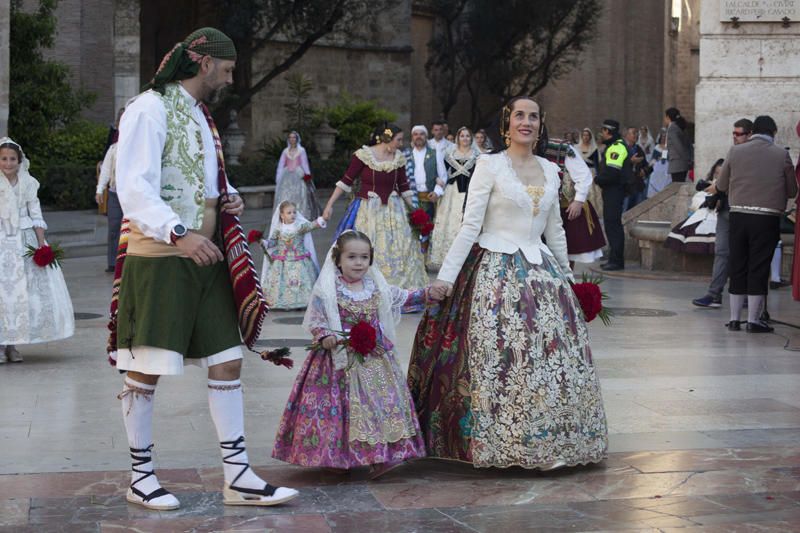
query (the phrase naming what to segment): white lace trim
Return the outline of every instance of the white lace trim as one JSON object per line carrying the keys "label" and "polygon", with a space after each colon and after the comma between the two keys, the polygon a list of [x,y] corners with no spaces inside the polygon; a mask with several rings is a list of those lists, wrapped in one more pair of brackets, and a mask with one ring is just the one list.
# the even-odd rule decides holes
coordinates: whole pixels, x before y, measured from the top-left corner
{"label": "white lace trim", "polygon": [[389,172],[405,166],[406,162],[405,158],[399,150],[395,152],[394,160],[388,161],[378,161],[376,160],[372,151],[369,147],[365,146],[356,151],[355,154],[361,161],[371,169],[377,171]]}
{"label": "white lace trim", "polygon": [[337,291],[338,291],[353,301],[364,301],[371,298],[376,288],[375,282],[370,276],[365,276],[362,280],[362,289],[357,291],[350,289],[348,285],[339,277],[336,278]]}
{"label": "white lace trim", "polygon": [[[501,154],[486,156],[489,164],[504,197],[512,201],[522,208],[532,210],[534,206],[531,198],[527,191],[526,187],[519,178],[507,154],[503,151]],[[542,158],[536,156],[537,162],[541,165],[545,178],[544,188],[545,192],[539,203],[539,212],[546,212],[557,198],[560,184],[559,179],[554,179],[549,175],[547,166],[548,162]]]}

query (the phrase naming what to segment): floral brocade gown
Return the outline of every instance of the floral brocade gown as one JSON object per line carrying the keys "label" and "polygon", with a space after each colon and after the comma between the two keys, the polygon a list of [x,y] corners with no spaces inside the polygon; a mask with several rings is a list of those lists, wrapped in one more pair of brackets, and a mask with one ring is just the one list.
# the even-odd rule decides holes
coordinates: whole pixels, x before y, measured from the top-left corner
{"label": "floral brocade gown", "polygon": [[[576,297],[570,285],[565,235],[562,227],[558,199],[560,183],[555,165],[540,159],[545,175],[545,187],[521,184],[505,154],[483,156],[472,178],[462,230],[450,250],[467,255],[457,272],[452,294],[438,306],[428,308],[419,325],[408,371],[409,384],[429,456],[464,461],[479,467],[521,467],[540,469],[600,462],[606,457],[608,444],[606,417],[589,341],[588,329]],[[526,228],[547,238],[547,247],[539,243],[540,261],[532,262],[521,249],[508,253],[488,249],[496,244],[484,235],[514,235],[505,228]],[[454,271],[446,258],[440,274],[448,276]],[[501,226],[499,221],[513,216],[513,224]],[[469,231],[483,232],[476,243]]]}
{"label": "floral brocade gown", "polygon": [[[378,350],[365,357],[363,364],[351,357],[347,369],[335,370],[331,351],[319,350],[310,352],[298,374],[280,423],[272,455],[276,459],[303,466],[341,468],[346,469],[425,456],[425,447],[405,377],[396,360],[392,343],[382,336],[378,315],[380,293],[370,278],[365,278],[363,291],[351,291],[338,280],[336,289],[341,321],[345,331],[349,331],[353,324],[363,320],[371,324],[378,333]],[[333,333],[327,322],[321,301],[315,297],[311,302],[313,338],[316,342]],[[424,290],[408,291],[392,287],[393,301],[400,306],[425,303]]]}
{"label": "floral brocade gown", "polygon": [[262,269],[261,282],[267,304],[273,309],[301,309],[307,306],[313,286],[318,274],[317,269],[312,260],[310,251],[305,248],[304,241],[304,235],[317,227],[310,223],[304,223],[294,232],[283,232],[272,235],[268,241]]}

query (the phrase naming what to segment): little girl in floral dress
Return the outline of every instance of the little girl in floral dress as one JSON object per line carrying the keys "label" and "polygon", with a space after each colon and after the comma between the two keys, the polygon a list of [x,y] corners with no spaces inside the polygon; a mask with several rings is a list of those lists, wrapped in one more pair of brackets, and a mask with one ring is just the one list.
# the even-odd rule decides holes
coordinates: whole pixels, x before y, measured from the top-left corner
{"label": "little girl in floral dress", "polygon": [[[347,230],[339,236],[330,251],[314,289],[304,320],[304,327],[312,334],[315,343],[296,379],[280,423],[272,456],[277,459],[299,465],[345,470],[361,466],[371,466],[373,479],[408,459],[425,456],[425,448],[404,373],[399,367],[394,353],[395,327],[403,305],[426,303],[428,288],[410,291],[388,285],[380,270],[373,265],[374,250],[368,237],[360,231]],[[363,357],[353,349],[364,340],[349,334],[355,325],[357,330],[368,329],[374,336],[374,349]]]}
{"label": "little girl in floral dress", "polygon": [[266,300],[272,309],[301,309],[306,307],[319,271],[319,267],[310,231],[327,225],[322,217],[310,223],[298,210],[294,202],[282,201],[273,215],[267,239],[262,241],[265,251],[265,255],[262,270],[261,281]]}

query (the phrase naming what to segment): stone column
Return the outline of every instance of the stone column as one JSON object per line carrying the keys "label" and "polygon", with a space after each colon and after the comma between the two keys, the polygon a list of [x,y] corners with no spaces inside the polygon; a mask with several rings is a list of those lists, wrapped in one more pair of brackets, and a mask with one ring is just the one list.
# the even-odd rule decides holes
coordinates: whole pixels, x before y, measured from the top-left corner
{"label": "stone column", "polygon": [[[740,118],[753,118],[758,115],[771,115],[779,127],[776,141],[779,145],[790,147],[793,160],[797,160],[800,143],[794,129],[800,117],[800,41],[800,1],[757,0],[746,2],[731,2],[727,0],[701,0],[700,81],[696,89],[696,134],[695,173],[700,176],[704,175],[717,158],[725,157],[732,143],[732,124]],[[739,11],[723,11],[743,4],[747,4]],[[730,17],[739,14],[739,21],[731,21]],[[786,24],[780,20],[785,16],[789,16]],[[760,20],[751,22],[747,18]]]}
{"label": "stone column", "polygon": [[9,85],[10,81],[10,53],[9,49],[10,29],[10,0],[0,0],[0,136],[6,136],[8,132],[9,99],[10,95]]}
{"label": "stone column", "polygon": [[113,36],[114,58],[114,109],[115,113],[124,106],[128,100],[139,93],[141,84],[140,71],[140,13],[141,9],[140,0],[116,0],[114,12],[114,32]]}

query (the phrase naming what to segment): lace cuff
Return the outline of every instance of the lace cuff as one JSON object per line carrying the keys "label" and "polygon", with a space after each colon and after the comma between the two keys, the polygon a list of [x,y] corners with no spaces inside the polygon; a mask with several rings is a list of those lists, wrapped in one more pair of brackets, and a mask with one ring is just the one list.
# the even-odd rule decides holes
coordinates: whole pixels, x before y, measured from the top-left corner
{"label": "lace cuff", "polygon": [[347,185],[342,181],[338,181],[335,185],[347,193],[352,193],[352,187],[348,185]]}

